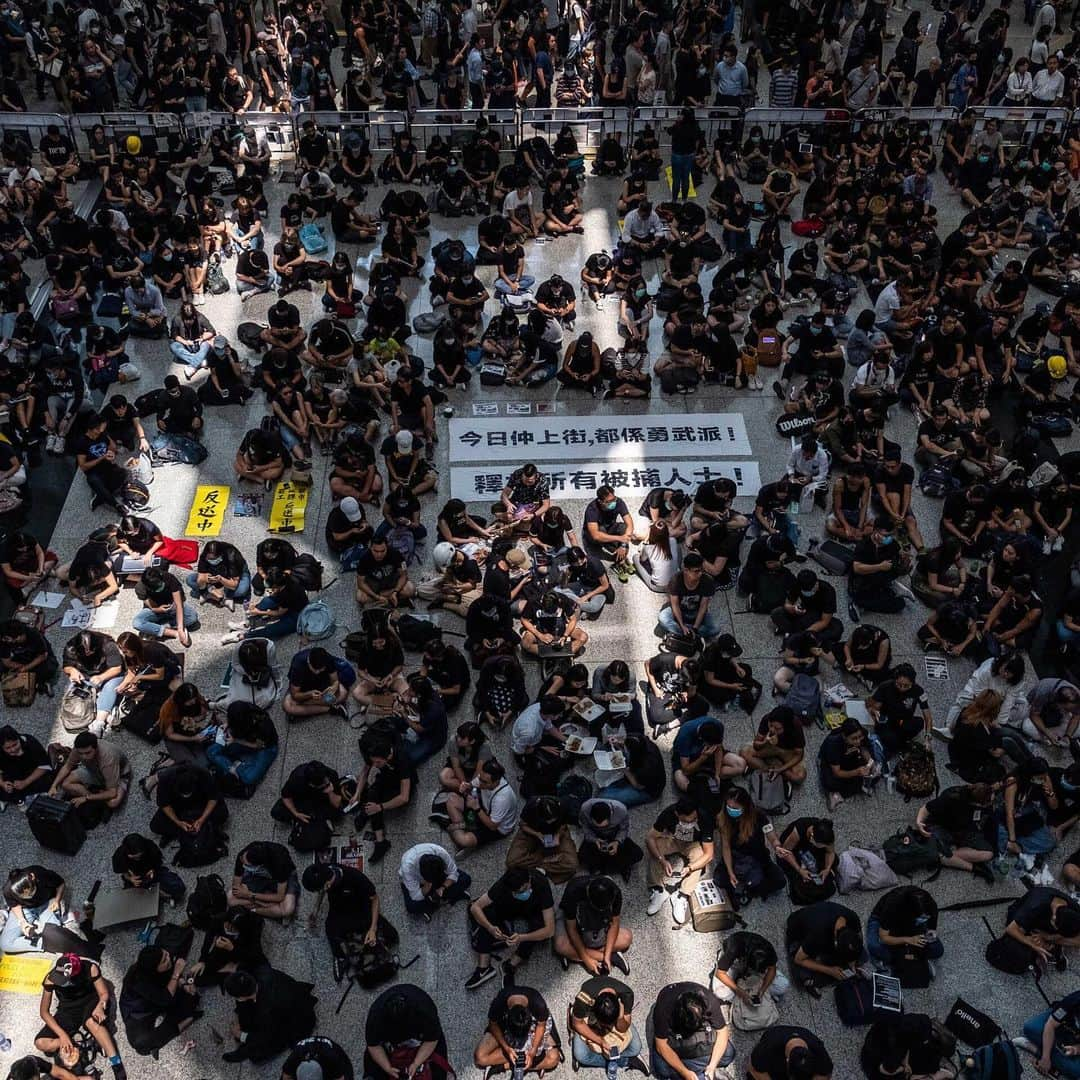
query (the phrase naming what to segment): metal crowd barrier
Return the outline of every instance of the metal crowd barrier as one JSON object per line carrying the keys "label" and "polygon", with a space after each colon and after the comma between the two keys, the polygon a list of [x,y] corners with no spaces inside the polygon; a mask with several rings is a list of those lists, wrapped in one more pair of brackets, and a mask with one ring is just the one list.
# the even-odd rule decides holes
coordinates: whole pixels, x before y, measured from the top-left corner
{"label": "metal crowd barrier", "polygon": [[[397,131],[409,128],[422,149],[436,132],[458,145],[474,128],[481,111],[424,109],[410,115],[403,111],[374,109],[364,112],[245,113],[241,118],[225,111],[184,114],[135,112],[81,113],[68,116],[52,113],[0,113],[0,132],[18,132],[35,151],[46,128],[55,123],[71,138],[80,154],[87,152],[89,131],[99,124],[118,147],[128,135],[138,135],[160,152],[190,139],[203,143],[217,127],[241,124],[255,128],[277,158],[294,152],[304,121],[312,119],[339,145],[342,135],[353,130],[365,134],[374,153],[391,151]],[[935,142],[940,142],[949,123],[960,114],[955,108],[821,109],[704,107],[696,110],[696,118],[710,144],[722,132],[740,133],[759,125],[768,141],[794,130],[804,131],[812,142],[823,142],[828,134],[848,135],[869,119],[887,124],[904,115],[913,123],[927,123]],[[508,150],[536,134],[554,141],[563,125],[570,125],[582,153],[591,156],[610,132],[620,132],[627,147],[645,124],[651,124],[665,149],[671,145],[666,131],[681,115],[681,106],[643,106],[636,109],[585,106],[578,108],[567,107],[485,110],[482,115],[502,134]],[[977,134],[991,117],[998,120],[1007,143],[1027,142],[1051,120],[1062,134],[1074,123],[1080,123],[1080,109],[1074,114],[1065,108],[1003,105],[972,108]]]}
{"label": "metal crowd barrier", "polygon": [[143,147],[151,156],[178,147],[184,139],[184,128],[178,115],[169,113],[121,112],[102,113],[78,113],[67,118],[70,137],[81,155],[88,151],[90,130],[100,125],[117,150],[122,150],[124,141],[128,136],[137,135],[143,140]]}
{"label": "metal crowd barrier", "polygon": [[[742,111],[734,107],[711,106],[694,109],[695,117],[710,147],[722,132],[734,138],[739,135],[743,121]],[[669,149],[671,142],[668,129],[681,118],[683,108],[679,106],[642,106],[634,111],[633,126],[651,124],[662,149]]]}
{"label": "metal crowd barrier", "polygon": [[1004,140],[1008,144],[1026,143],[1042,130],[1048,121],[1054,121],[1058,135],[1063,135],[1070,123],[1071,115],[1069,109],[1054,107],[1039,107],[1028,105],[1015,107],[1002,105],[975,107],[969,110],[976,117],[974,132],[976,136],[984,130],[986,121],[991,118],[996,119]]}
{"label": "metal crowd barrier", "polygon": [[269,111],[244,113],[240,118],[229,112],[206,112],[183,115],[183,126],[188,136],[198,142],[200,146],[205,144],[212,132],[222,128],[230,130],[239,125],[255,130],[257,141],[265,143],[275,160],[295,152],[298,128],[291,116],[278,112]]}
{"label": "metal crowd barrier", "polygon": [[483,115],[491,128],[498,132],[502,139],[503,149],[512,150],[520,143],[522,127],[518,111],[514,109],[496,109],[482,111],[468,110],[421,109],[414,112],[408,122],[409,129],[417,145],[422,149],[426,149],[428,143],[435,135],[439,135],[454,148],[460,148],[473,136],[478,116]]}
{"label": "metal crowd barrier", "polygon": [[1,129],[5,134],[11,133],[23,139],[32,149],[32,160],[35,164],[40,163],[39,143],[49,127],[56,124],[62,134],[71,138],[67,117],[61,114],[49,113],[2,113],[4,122]]}
{"label": "metal crowd barrier", "polygon": [[812,109],[755,107],[745,111],[742,118],[743,130],[747,131],[755,126],[761,127],[764,136],[768,141],[780,138],[792,129],[806,132],[812,141],[819,142],[824,140],[827,132],[848,133],[851,129],[852,113],[843,109]]}
{"label": "metal crowd barrier", "polygon": [[610,133],[621,132],[624,149],[629,147],[634,120],[630,109],[612,106],[584,107],[527,108],[521,113],[521,139],[531,139],[538,135],[553,141],[563,126],[568,125],[573,132],[581,154],[596,150]]}
{"label": "metal crowd barrier", "polygon": [[902,117],[907,118],[911,125],[926,124],[935,145],[940,145],[943,140],[945,129],[960,115],[959,110],[953,107],[944,106],[938,107],[888,108],[864,108],[855,113],[852,119],[852,130],[857,131],[860,124],[871,120],[884,125],[889,125]]}

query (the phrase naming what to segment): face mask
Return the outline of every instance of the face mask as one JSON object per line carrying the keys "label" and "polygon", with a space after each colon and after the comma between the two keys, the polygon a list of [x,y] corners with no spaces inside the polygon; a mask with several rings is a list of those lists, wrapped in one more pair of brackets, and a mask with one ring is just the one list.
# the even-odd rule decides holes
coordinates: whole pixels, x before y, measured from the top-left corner
{"label": "face mask", "polygon": [[814,590],[801,590],[800,595],[805,598],[808,598],[814,596]]}
{"label": "face mask", "polygon": [[604,504],[604,509],[610,511],[614,511],[617,506],[617,501],[613,500]]}
{"label": "face mask", "polygon": [[1052,163],[1048,162],[1043,162],[1041,167],[1044,172],[1049,172],[1052,167]]}
{"label": "face mask", "polygon": [[895,538],[891,535],[887,535],[883,537],[881,542],[883,546],[887,546],[893,543]]}
{"label": "face mask", "polygon": [[811,335],[816,336],[820,335],[821,331],[821,327],[811,326],[810,331]]}
{"label": "face mask", "polygon": [[514,899],[520,902],[528,901],[532,894],[532,889],[527,889],[520,892],[514,892],[512,895]]}
{"label": "face mask", "polygon": [[921,915],[916,917],[914,921],[916,926],[920,926],[927,925],[930,920],[930,915]]}
{"label": "face mask", "polygon": [[988,155],[979,155],[979,161],[982,165],[988,163],[990,159]]}
{"label": "face mask", "polygon": [[740,807],[727,806],[725,809],[728,816],[733,819],[737,819],[741,817],[743,813],[743,809]]}
{"label": "face mask", "polygon": [[680,820],[676,822],[674,833],[674,837],[677,842],[690,842],[694,839],[695,827],[695,822],[685,822]]}
{"label": "face mask", "polygon": [[212,566],[216,566],[220,565],[224,561],[220,558],[215,558],[207,557],[205,560],[208,565]]}

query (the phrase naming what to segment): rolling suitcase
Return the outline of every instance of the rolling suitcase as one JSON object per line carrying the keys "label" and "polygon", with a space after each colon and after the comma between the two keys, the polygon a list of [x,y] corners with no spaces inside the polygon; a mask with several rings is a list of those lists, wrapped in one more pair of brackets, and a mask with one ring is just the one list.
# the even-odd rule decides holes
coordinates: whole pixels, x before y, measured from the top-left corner
{"label": "rolling suitcase", "polygon": [[79,851],[86,838],[86,831],[74,806],[65,800],[44,794],[36,797],[27,809],[27,820],[32,833],[36,839],[43,847],[68,855],[74,855]]}

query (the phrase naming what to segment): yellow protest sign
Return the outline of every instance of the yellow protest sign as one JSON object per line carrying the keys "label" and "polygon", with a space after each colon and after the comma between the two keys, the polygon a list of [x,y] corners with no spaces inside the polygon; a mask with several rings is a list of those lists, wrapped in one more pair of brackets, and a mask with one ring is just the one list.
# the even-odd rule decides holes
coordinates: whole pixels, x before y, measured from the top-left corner
{"label": "yellow protest sign", "polygon": [[[668,165],[665,169],[666,178],[669,189],[673,191],[673,169]],[[691,199],[696,198],[696,190],[692,180],[689,181],[689,188],[688,197]]]}
{"label": "yellow protest sign", "polygon": [[40,996],[42,981],[51,969],[55,958],[51,956],[31,955],[17,955],[5,954],[0,961],[0,993],[10,993]]}
{"label": "yellow protest sign", "polygon": [[185,532],[187,536],[209,537],[218,536],[221,530],[229,498],[229,486],[199,485],[191,506]]}
{"label": "yellow protest sign", "polygon": [[310,490],[309,485],[296,485],[290,482],[284,481],[278,483],[275,489],[270,513],[269,528],[270,532],[302,532],[305,524],[304,517]]}

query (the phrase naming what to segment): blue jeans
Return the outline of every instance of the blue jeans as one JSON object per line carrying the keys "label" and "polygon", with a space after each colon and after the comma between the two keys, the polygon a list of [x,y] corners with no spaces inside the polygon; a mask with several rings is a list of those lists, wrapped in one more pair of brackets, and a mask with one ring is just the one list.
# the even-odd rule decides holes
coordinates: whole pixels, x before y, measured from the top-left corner
{"label": "blue jeans", "polygon": [[[649,1062],[652,1075],[660,1080],[679,1080],[679,1076],[661,1056],[657,1050],[654,1043],[651,1049]],[[683,1065],[697,1076],[698,1080],[703,1080],[704,1072],[710,1062],[708,1058],[700,1059],[683,1059]],[[735,1056],[734,1042],[729,1038],[728,1044],[718,1064],[722,1067],[731,1063]]]}
{"label": "blue jeans", "polygon": [[426,897],[416,900],[411,897],[403,884],[401,886],[406,910],[412,914],[432,914],[442,906],[451,905],[464,898],[470,888],[472,879],[465,871],[459,869],[457,882],[450,889],[445,892],[441,903],[435,903]]}
{"label": "blue jeans", "polygon": [[[148,633],[159,638],[163,637],[167,627],[175,626],[175,610],[173,605],[169,605],[165,611],[160,612],[153,612],[146,608],[141,609],[134,617],[132,623],[133,629],[140,633]],[[192,604],[185,602],[183,606],[183,623],[185,628],[190,629],[198,624],[199,620],[198,612]]]}
{"label": "blue jeans", "polygon": [[[722,628],[717,618],[710,614],[706,614],[697,631],[702,637],[707,639],[715,637],[720,634]],[[658,615],[658,622],[666,632],[674,634],[682,632],[669,606],[665,605]],[[684,620],[689,628],[690,620]]]}
{"label": "blue jeans", "polygon": [[688,199],[691,179],[691,171],[694,158],[692,154],[673,154],[671,158],[672,178],[672,197],[674,201],[678,201],[680,197]]}
{"label": "blue jeans", "polygon": [[[589,1068],[605,1068],[608,1062],[604,1056],[590,1049],[580,1035],[574,1034],[573,1039],[573,1057],[581,1066]],[[641,1040],[637,1028],[631,1025],[630,1040],[623,1052],[612,1060],[620,1067],[625,1067],[628,1062],[639,1054],[641,1049]]]}
{"label": "blue jeans", "polygon": [[655,800],[648,792],[635,788],[623,779],[598,790],[598,797],[616,800],[629,807],[644,805]]}
{"label": "blue jeans", "polygon": [[123,680],[123,676],[116,676],[100,686],[97,696],[97,712],[111,713],[117,702],[117,688]]}
{"label": "blue jeans", "polygon": [[[1017,836],[1017,843],[1022,853],[1031,856],[1050,853],[1057,847],[1057,841],[1055,835],[1048,825],[1044,824],[1026,836]],[[1005,825],[1001,824],[998,828],[997,841],[999,851],[1005,851],[1008,840],[1008,834]]]}
{"label": "blue jeans", "polygon": [[[516,283],[521,291],[526,291],[531,289],[535,283],[535,278],[531,275],[523,273],[520,278],[516,279]],[[507,295],[512,293],[512,289],[504,279],[499,276],[494,283],[494,291],[500,295]]]}
{"label": "blue jeans", "polygon": [[256,749],[231,744],[221,745],[213,741],[206,749],[205,753],[212,771],[220,775],[232,773],[244,785],[253,788],[265,777],[276,759],[278,752],[278,746]]}
{"label": "blue jeans", "polygon": [[1056,630],[1059,641],[1064,643],[1080,639],[1080,632],[1073,631],[1066,627],[1063,618],[1056,621]]}
{"label": "blue jeans", "polygon": [[172,341],[169,347],[173,356],[179,363],[183,363],[193,370],[197,370],[204,366],[210,347],[209,342],[200,342],[194,352],[180,342]]}
{"label": "blue jeans", "polygon": [[[241,576],[236,587],[232,589],[223,589],[225,596],[236,601],[245,601],[251,593],[251,579],[249,571],[245,570]],[[197,597],[204,591],[198,588],[198,572],[190,572],[186,578],[186,583],[191,594]]]}
{"label": "blue jeans", "polygon": [[[867,922],[866,935],[866,948],[871,958],[890,965],[894,957],[894,949],[881,941],[880,934],[880,924],[877,919],[871,918]],[[945,953],[943,944],[939,939],[929,943],[922,952],[928,960],[937,960]]]}
{"label": "blue jeans", "polygon": [[[269,622],[259,621],[243,634],[245,638],[253,638],[264,637],[274,640],[286,637],[296,632],[299,612],[291,612]],[[271,596],[264,596],[256,606],[255,611],[265,611],[272,610],[277,606],[278,602],[276,598]]]}
{"label": "blue jeans", "polygon": [[[1055,1046],[1051,1053],[1051,1062],[1053,1069],[1059,1077],[1063,1077],[1069,1080],[1080,1080],[1080,1057],[1071,1057],[1064,1054]],[[1050,1016],[1050,1010],[1047,1009],[1028,1020],[1023,1026],[1023,1035],[1038,1047],[1038,1056],[1041,1056],[1043,1031]]]}

